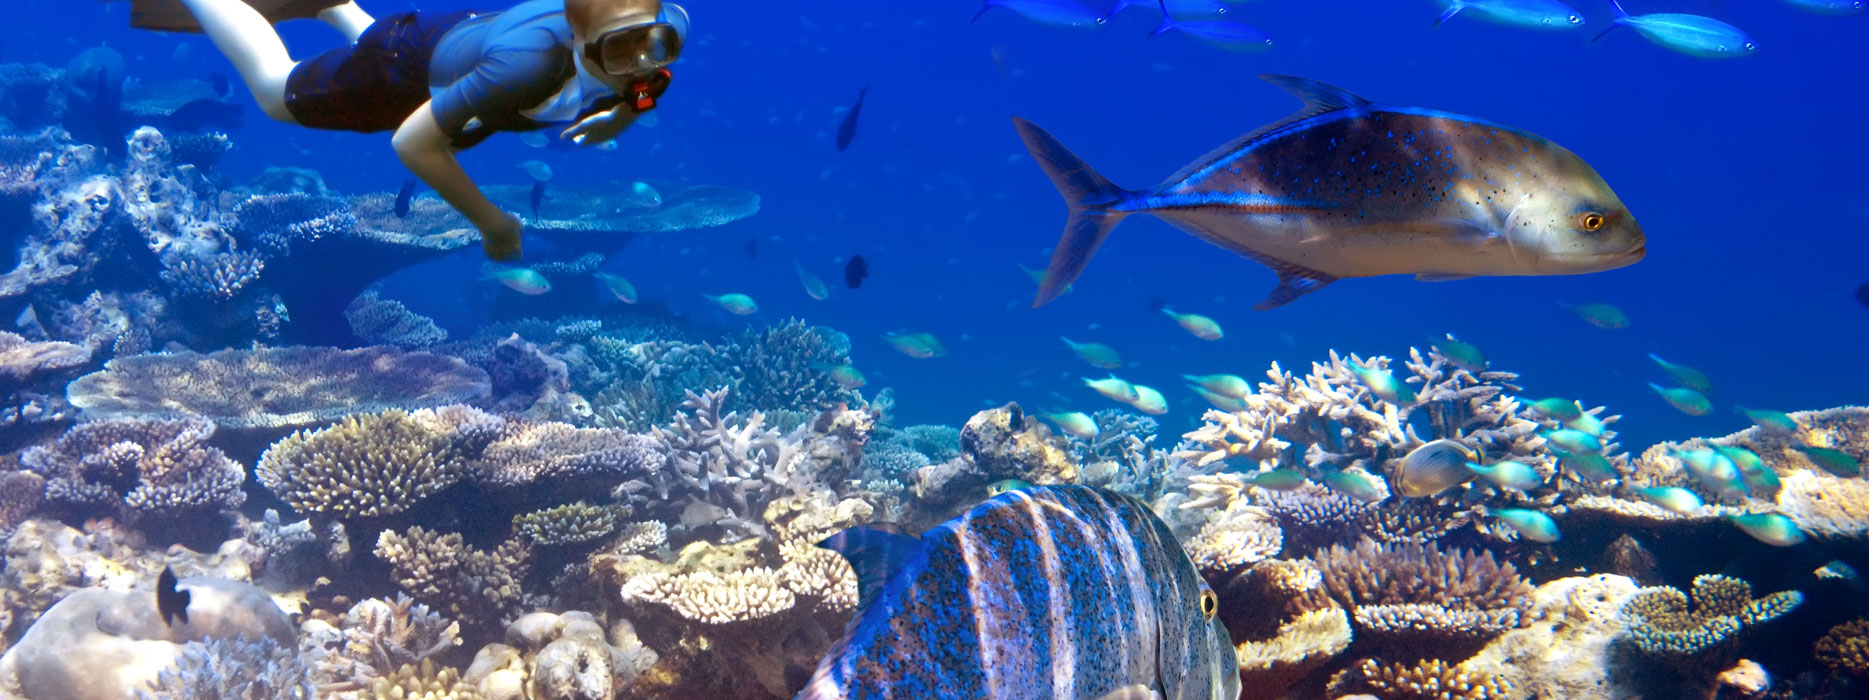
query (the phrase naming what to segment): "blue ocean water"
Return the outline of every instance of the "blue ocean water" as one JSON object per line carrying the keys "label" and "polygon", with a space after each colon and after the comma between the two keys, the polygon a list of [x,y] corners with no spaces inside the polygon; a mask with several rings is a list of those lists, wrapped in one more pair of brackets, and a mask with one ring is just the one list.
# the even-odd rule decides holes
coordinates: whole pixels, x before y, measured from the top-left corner
{"label": "blue ocean water", "polygon": [[[653,128],[634,128],[613,152],[536,150],[506,135],[465,153],[462,162],[482,184],[526,184],[516,163],[538,157],[555,168],[557,185],[667,178],[756,190],[764,202],[759,215],[718,229],[642,236],[605,265],[700,324],[726,331],[795,316],[847,332],[872,388],[895,388],[899,423],[957,423],[982,406],[1016,399],[1031,407],[1091,410],[1111,405],[1077,380],[1101,374],[1074,358],[1056,337],[1114,344],[1129,363],[1119,374],[1168,393],[1167,433],[1195,426],[1203,406],[1177,375],[1229,372],[1256,379],[1273,360],[1296,369],[1332,350],[1397,356],[1448,331],[1485,349],[1496,367],[1519,372],[1528,394],[1573,396],[1624,415],[1622,442],[1633,451],[1658,440],[1730,433],[1746,425],[1733,403],[1795,411],[1861,402],[1869,393],[1869,313],[1851,295],[1869,276],[1868,138],[1857,123],[1869,96],[1869,18],[1807,15],[1781,2],[1641,1],[1630,10],[1700,12],[1746,28],[1762,45],[1756,56],[1717,62],[1668,53],[1626,29],[1590,45],[1611,14],[1605,1],[1577,4],[1590,23],[1576,32],[1533,33],[1460,17],[1435,29],[1433,2],[1267,0],[1235,5],[1227,17],[1267,30],[1277,45],[1263,53],[1231,53],[1175,35],[1147,37],[1156,15],[1137,8],[1092,31],[1053,30],[997,9],[970,26],[972,2],[885,3],[833,0],[804,4],[694,0],[695,33]],[[1119,185],[1150,185],[1214,146],[1293,111],[1298,102],[1254,76],[1279,72],[1327,81],[1379,102],[1429,107],[1486,118],[1546,136],[1589,160],[1629,206],[1649,236],[1648,257],[1635,266],[1595,275],[1422,283],[1403,278],[1349,279],[1270,313],[1249,308],[1275,284],[1269,271],[1142,216],[1122,224],[1069,295],[1039,310],[1029,308],[1034,287],[1017,266],[1043,267],[1064,220],[1064,206],[1013,134],[1008,114],[1036,121]],[[105,43],[129,57],[132,78],[232,73],[205,38],[130,31],[123,3],[17,0],[12,12],[23,27],[0,40],[0,59],[61,64],[82,48]],[[343,192],[394,191],[405,176],[382,135],[317,132],[271,123],[249,104],[237,148],[216,166],[238,179],[277,164],[313,168]],[[385,292],[461,333],[482,324],[487,296],[512,292],[474,280],[483,262],[477,250],[397,274]],[[1650,352],[1706,370],[1718,385],[1711,416],[1682,416],[1645,387],[1666,378],[1644,358]],[[871,279],[822,303],[806,297],[791,269],[795,258],[834,284],[844,260],[859,253],[870,262]],[[1228,332],[1222,341],[1199,341],[1147,307],[1151,298],[1215,318]],[[950,349],[945,358],[916,360],[891,351],[879,334],[898,328],[935,333]],[[1625,330],[1598,330],[1560,309],[1558,302],[1614,302],[1633,319]],[[340,41],[318,22],[293,22],[281,30],[295,57],[308,57]],[[840,154],[831,143],[843,111],[863,85],[872,85],[855,144]],[[700,296],[744,292],[761,302],[757,317],[728,316]],[[372,13],[498,6],[438,1],[362,3]]]}

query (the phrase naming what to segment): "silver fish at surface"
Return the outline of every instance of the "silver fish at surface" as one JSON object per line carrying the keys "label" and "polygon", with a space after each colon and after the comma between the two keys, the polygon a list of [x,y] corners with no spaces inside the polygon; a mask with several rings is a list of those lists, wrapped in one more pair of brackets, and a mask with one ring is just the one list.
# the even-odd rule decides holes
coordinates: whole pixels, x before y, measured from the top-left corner
{"label": "silver fish at surface", "polygon": [[1144,504],[1126,496],[1085,486],[1032,486],[1005,492],[916,538],[875,527],[859,527],[833,536],[821,545],[846,555],[858,574],[861,603],[845,637],[833,647],[796,700],[965,698],[969,700],[1234,700],[1240,693],[1236,651],[1216,615],[1218,603],[1164,523]]}
{"label": "silver fish at surface", "polygon": [[1273,309],[1341,278],[1411,273],[1426,282],[1478,276],[1583,274],[1628,266],[1645,256],[1645,239],[1640,226],[1603,179],[1581,158],[1541,137],[1477,119],[1431,110],[1375,104],[1339,88],[1301,77],[1261,76],[1305,100],[1305,107],[1293,116],[1250,133],[1203,156],[1155,187],[1129,191],[1108,181],[1038,126],[1014,116],[1014,124],[1028,149],[1064,197],[1071,212],[1033,306],[1044,305],[1079,276],[1113,228],[1128,214],[1148,213],[1206,241],[1271,267],[1280,284],[1254,308]]}

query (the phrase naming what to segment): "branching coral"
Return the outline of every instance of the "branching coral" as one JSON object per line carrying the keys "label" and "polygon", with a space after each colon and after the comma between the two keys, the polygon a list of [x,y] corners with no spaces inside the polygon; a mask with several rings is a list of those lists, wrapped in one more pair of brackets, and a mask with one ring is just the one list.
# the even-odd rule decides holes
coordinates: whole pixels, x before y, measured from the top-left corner
{"label": "branching coral", "polygon": [[102,506],[130,522],[152,517],[171,522],[236,509],[244,502],[245,470],[219,450],[205,445],[215,431],[213,423],[198,418],[168,421],[144,420],[112,420],[81,424],[70,429],[54,443],[31,448],[20,456],[21,465],[44,479],[45,499],[50,502],[72,507]]}
{"label": "branching coral", "polygon": [[1340,694],[1362,691],[1374,692],[1386,700],[1503,700],[1519,697],[1510,682],[1484,673],[1467,671],[1438,659],[1431,659],[1411,664],[1385,664],[1375,659],[1366,659],[1350,669],[1332,684],[1332,691]]}
{"label": "branching coral", "polygon": [[492,488],[511,489],[550,482],[556,489],[575,483],[641,477],[659,469],[663,460],[661,444],[654,438],[613,429],[582,429],[561,423],[510,420],[478,457],[467,464],[466,473],[475,483]]}
{"label": "branching coral", "polygon": [[1335,607],[1301,613],[1281,626],[1273,638],[1262,641],[1243,641],[1235,644],[1240,669],[1243,700],[1271,700],[1279,697],[1286,688],[1306,675],[1318,669],[1349,646],[1352,640],[1352,632],[1346,612]]}
{"label": "branching coral", "polygon": [[[1402,648],[1428,641],[1436,642],[1443,654],[1449,649],[1470,646],[1475,649],[1485,641],[1519,625],[1523,612],[1529,608],[1533,589],[1511,564],[1499,564],[1490,552],[1479,553],[1463,550],[1444,551],[1432,545],[1380,544],[1367,539],[1352,549],[1336,545],[1318,552],[1309,560],[1323,575],[1324,588],[1310,596],[1310,607],[1324,607],[1326,598],[1350,611],[1360,638]],[[1424,651],[1421,646],[1407,651]]]}
{"label": "branching coral", "polygon": [[224,350],[204,355],[192,352],[144,355],[113,359],[104,370],[74,380],[67,390],[70,401],[92,418],[171,418],[198,413],[224,428],[284,428],[308,426],[354,414],[393,409],[413,409],[478,400],[490,394],[487,374],[451,357],[375,346],[351,350],[317,347],[294,347],[251,350]]}
{"label": "branching coral", "polygon": [[259,637],[256,642],[245,639],[211,639],[186,643],[173,666],[160,672],[148,690],[137,690],[138,700],[313,700],[320,697],[307,664],[297,657],[294,650],[268,637]]}
{"label": "branching coral", "polygon": [[679,415],[671,426],[656,428],[655,434],[668,448],[667,465],[648,476],[654,481],[633,488],[626,482],[624,492],[648,497],[650,489],[663,501],[673,492],[698,495],[700,500],[728,510],[739,520],[749,521],[757,515],[754,504],[768,500],[777,487],[764,477],[791,458],[791,449],[776,431],[763,428],[764,416],[756,411],[737,427],[737,413],[724,411],[728,392],[725,388],[699,395],[690,392],[684,406],[689,410]]}
{"label": "branching coral", "polygon": [[1272,516],[1263,509],[1236,502],[1233,506],[1216,514],[1192,537],[1182,543],[1204,578],[1210,581],[1225,581],[1238,574],[1250,565],[1278,554],[1283,544],[1282,532]]}
{"label": "branching coral", "polygon": [[1636,648],[1648,655],[1708,677],[1726,668],[1735,660],[1741,637],[1753,627],[1781,616],[1802,603],[1803,595],[1797,591],[1781,591],[1756,599],[1752,597],[1750,584],[1739,579],[1710,574],[1696,577],[1692,585],[1693,608],[1689,607],[1688,595],[1672,587],[1651,587],[1642,589],[1623,606],[1623,614],[1627,621],[1629,638]]}
{"label": "branching coral", "polygon": [[387,412],[348,417],[325,429],[297,432],[274,444],[263,454],[255,471],[261,483],[300,513],[343,519],[375,518],[402,512],[454,484],[461,477],[463,457],[452,441],[431,431],[404,411]]}
{"label": "branching coral", "polygon": [[515,531],[536,545],[555,546],[582,543],[602,538],[616,530],[618,515],[618,508],[578,503],[541,510],[515,516],[513,523]]}
{"label": "branching coral", "polygon": [[848,363],[849,340],[833,329],[810,326],[798,319],[791,319],[759,331],[748,331],[721,350],[723,359],[740,370],[742,378],[732,393],[735,407],[767,411],[783,409],[826,409],[841,404],[856,404],[861,400],[854,390],[839,386],[827,370]]}
{"label": "branching coral", "polygon": [[393,677],[402,667],[421,664],[460,645],[460,626],[404,594],[393,600],[369,599],[352,606],[343,616],[330,622],[308,621],[303,627],[304,634],[300,641],[301,655],[311,663],[323,697],[338,700],[358,698],[380,678]]}
{"label": "branching coral", "polygon": [[379,294],[373,290],[361,294],[346,307],[345,316],[354,334],[367,343],[411,349],[428,347],[446,341],[448,337],[447,331],[441,328],[430,318],[413,312],[400,302],[381,298]]}
{"label": "branching coral", "polygon": [[527,601],[521,582],[527,573],[530,551],[519,540],[508,540],[491,551],[483,551],[466,544],[459,533],[442,534],[416,526],[401,534],[388,530],[381,532],[374,553],[390,564],[397,584],[412,597],[462,622],[476,626],[491,626],[516,614]]}

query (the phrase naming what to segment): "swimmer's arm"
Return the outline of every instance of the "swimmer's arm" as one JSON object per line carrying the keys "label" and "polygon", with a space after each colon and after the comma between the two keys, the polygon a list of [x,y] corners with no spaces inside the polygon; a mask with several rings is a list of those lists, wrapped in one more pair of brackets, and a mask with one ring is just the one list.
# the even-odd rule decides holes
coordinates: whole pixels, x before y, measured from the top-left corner
{"label": "swimmer's arm", "polygon": [[563,131],[560,137],[582,146],[596,146],[612,141],[623,133],[640,116],[623,104],[610,109],[598,112],[582,119]]}
{"label": "swimmer's arm", "polygon": [[391,140],[399,158],[406,167],[481,231],[488,255],[496,259],[515,258],[519,251],[519,225],[516,219],[489,200],[460,166],[451,148],[451,138],[443,131],[432,110],[431,103],[425,103],[404,120]]}

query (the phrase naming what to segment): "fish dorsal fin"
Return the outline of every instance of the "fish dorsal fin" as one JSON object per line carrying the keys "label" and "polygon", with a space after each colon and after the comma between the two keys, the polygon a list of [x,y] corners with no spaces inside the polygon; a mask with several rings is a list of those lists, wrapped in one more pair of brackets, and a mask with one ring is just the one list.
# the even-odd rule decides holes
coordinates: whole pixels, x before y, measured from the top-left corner
{"label": "fish dorsal fin", "polygon": [[1339,278],[1334,276],[1275,258],[1249,251],[1246,256],[1274,271],[1278,275],[1279,284],[1267,297],[1253,306],[1255,310],[1267,310],[1284,305],[1304,295],[1321,288]]}
{"label": "fish dorsal fin", "polygon": [[1266,135],[1300,121],[1329,112],[1347,109],[1364,109],[1371,106],[1370,102],[1341,88],[1315,80],[1275,74],[1261,74],[1262,79],[1288,91],[1306,103],[1300,110],[1278,121],[1265,125],[1214,149],[1168,177],[1163,184],[1170,185],[1180,182]]}
{"label": "fish dorsal fin", "polygon": [[921,540],[905,533],[898,527],[887,524],[872,524],[847,529],[819,542],[818,546],[841,554],[850,563],[857,577],[860,610],[866,609],[876,600],[887,583],[921,547]]}

